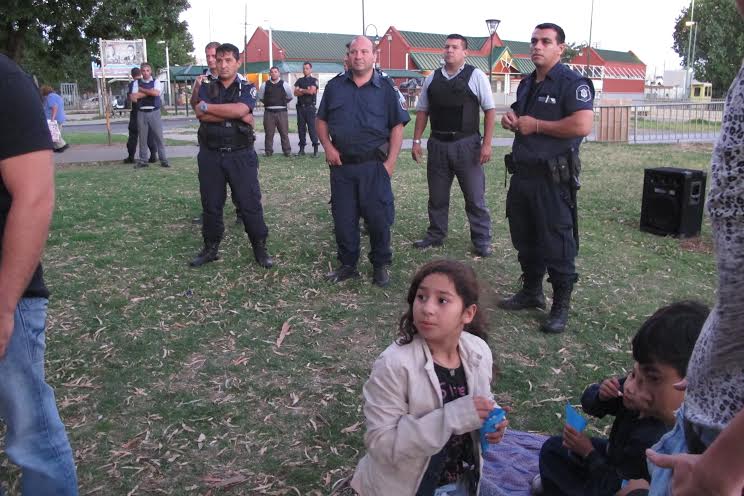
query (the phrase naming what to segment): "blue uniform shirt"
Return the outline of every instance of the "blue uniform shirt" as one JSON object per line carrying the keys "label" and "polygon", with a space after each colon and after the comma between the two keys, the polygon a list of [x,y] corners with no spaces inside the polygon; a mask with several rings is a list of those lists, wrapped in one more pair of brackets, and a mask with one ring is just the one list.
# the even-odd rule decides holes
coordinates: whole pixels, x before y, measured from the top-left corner
{"label": "blue uniform shirt", "polygon": [[[536,71],[521,81],[517,90],[517,100],[511,107],[518,116],[528,115],[540,120],[553,121],[559,120],[581,110],[592,110],[595,92],[591,80],[580,75],[562,63],[558,63],[549,71],[542,83],[536,83]],[[527,136],[516,133],[511,155],[516,163],[538,163],[568,152],[573,148],[578,148],[582,138],[559,138],[541,134],[534,134]]]}
{"label": "blue uniform shirt", "polygon": [[[233,103],[243,103],[253,110],[256,103],[256,87],[249,82],[241,80],[237,75],[232,84],[226,88],[219,79],[210,79],[202,82],[199,91],[199,100],[214,104]],[[226,100],[228,91],[236,91],[240,93],[237,101]],[[213,86],[218,88],[218,91],[212,90],[208,89]]]}
{"label": "blue uniform shirt", "polygon": [[399,124],[407,124],[410,120],[410,115],[403,107],[392,84],[374,71],[370,80],[359,88],[353,80],[351,70],[334,77],[326,86],[318,112],[318,118],[327,122],[330,136],[334,145],[341,154],[362,154],[373,150],[389,141],[391,129]]}

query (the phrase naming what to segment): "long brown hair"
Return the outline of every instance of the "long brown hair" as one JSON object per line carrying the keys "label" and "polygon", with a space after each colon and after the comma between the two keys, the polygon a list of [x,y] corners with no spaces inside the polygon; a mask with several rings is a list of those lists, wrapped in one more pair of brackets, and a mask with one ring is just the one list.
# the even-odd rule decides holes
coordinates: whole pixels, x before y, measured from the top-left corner
{"label": "long brown hair", "polygon": [[[418,332],[413,322],[413,306],[421,281],[431,274],[444,274],[453,284],[457,294],[462,300],[464,309],[474,304],[479,305],[479,287],[476,275],[470,266],[454,260],[442,259],[429,262],[421,267],[413,277],[407,296],[408,310],[401,318],[399,322],[399,336],[396,342],[400,345],[408,344],[413,340],[413,336]],[[464,326],[463,330],[479,337],[487,342],[486,322],[484,312],[478,308],[472,321]]]}

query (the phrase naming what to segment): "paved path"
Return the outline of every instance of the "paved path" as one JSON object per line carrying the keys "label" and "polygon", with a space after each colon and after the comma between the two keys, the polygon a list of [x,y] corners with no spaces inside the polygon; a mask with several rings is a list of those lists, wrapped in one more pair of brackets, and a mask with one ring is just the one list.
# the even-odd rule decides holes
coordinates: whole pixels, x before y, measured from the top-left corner
{"label": "paved path", "polygon": [[[117,143],[110,146],[106,145],[71,145],[65,152],[54,155],[56,164],[64,164],[121,161],[127,156],[126,146],[122,143]],[[175,158],[190,157],[195,159],[198,151],[195,139],[197,134],[192,130],[190,138],[194,140],[194,145],[175,145],[166,147],[169,158]],[[255,147],[258,154],[262,156],[264,152],[264,133],[257,133]],[[511,146],[512,138],[495,138],[492,146]],[[298,152],[298,135],[290,132],[289,136],[293,154]],[[181,134],[171,134],[166,132],[165,137],[182,140],[188,140],[190,136]],[[275,135],[274,154],[282,154],[278,136]],[[406,138],[403,142],[403,149],[408,151],[412,146],[412,140]],[[306,151],[312,152],[312,146],[307,146]],[[424,138],[422,145],[427,146]],[[323,151],[321,146],[319,152]]]}

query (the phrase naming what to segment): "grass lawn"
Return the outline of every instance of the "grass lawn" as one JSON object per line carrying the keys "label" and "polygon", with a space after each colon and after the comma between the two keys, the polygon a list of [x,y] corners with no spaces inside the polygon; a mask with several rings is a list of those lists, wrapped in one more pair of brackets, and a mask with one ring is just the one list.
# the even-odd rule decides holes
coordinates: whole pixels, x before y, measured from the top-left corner
{"label": "grass lawn", "polygon": [[[108,137],[106,132],[69,132],[65,131],[63,135],[66,142],[71,145],[92,144],[108,144]],[[112,143],[126,143],[128,139],[126,135],[112,133],[111,138]],[[177,140],[166,138],[166,145],[184,145],[193,144],[193,141]]]}
{"label": "grass lawn", "polygon": [[[577,402],[585,385],[611,374],[622,374],[632,366],[629,341],[641,322],[660,305],[688,297],[712,302],[715,280],[709,227],[699,239],[683,241],[641,233],[638,228],[644,167],[666,166],[706,169],[711,146],[615,145],[588,144],[583,150],[584,168],[580,198],[581,251],[578,261],[579,278],[568,333],[548,337],[537,332],[542,313],[506,313],[495,308],[496,299],[517,289],[519,270],[504,216],[503,148],[495,149],[487,180],[487,200],[493,215],[494,257],[479,260],[470,255],[469,231],[459,188],[453,187],[449,237],[443,247],[420,252],[410,246],[427,227],[426,172],[404,152],[393,180],[396,197],[393,282],[387,290],[371,286],[365,250],[359,263],[363,278],[331,286],[322,276],[336,264],[327,169],[320,158],[261,158],[261,185],[275,269],[263,270],[254,263],[247,237],[233,222],[232,205],[226,207],[226,232],[219,261],[196,270],[186,265],[201,246],[200,228],[190,223],[200,210],[195,161],[172,159],[173,168],[135,171],[123,165],[63,166],[57,172],[57,207],[44,260],[46,280],[52,291],[48,328],[47,371],[75,452],[82,494],[214,494],[232,485],[231,494],[328,494],[333,483],[350,474],[363,451],[362,386],[376,357],[394,338],[408,283],[415,268],[434,257],[448,256],[473,264],[485,288],[482,306],[491,323],[490,344],[501,373],[492,387],[500,403],[512,406],[511,428],[557,434],[564,401]],[[0,478],[17,489],[19,475],[0,457]],[[285,324],[291,328],[280,347],[275,342]],[[607,423],[593,423],[589,430],[606,432]]]}

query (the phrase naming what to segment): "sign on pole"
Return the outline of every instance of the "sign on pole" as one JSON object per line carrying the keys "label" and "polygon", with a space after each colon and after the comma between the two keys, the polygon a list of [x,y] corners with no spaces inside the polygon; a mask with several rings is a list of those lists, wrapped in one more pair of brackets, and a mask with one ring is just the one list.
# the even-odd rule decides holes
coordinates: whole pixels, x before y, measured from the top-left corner
{"label": "sign on pole", "polygon": [[128,40],[123,40],[100,40],[100,65],[93,63],[92,71],[94,78],[129,78],[132,68],[141,66],[140,64],[147,61],[146,43],[146,39]]}

